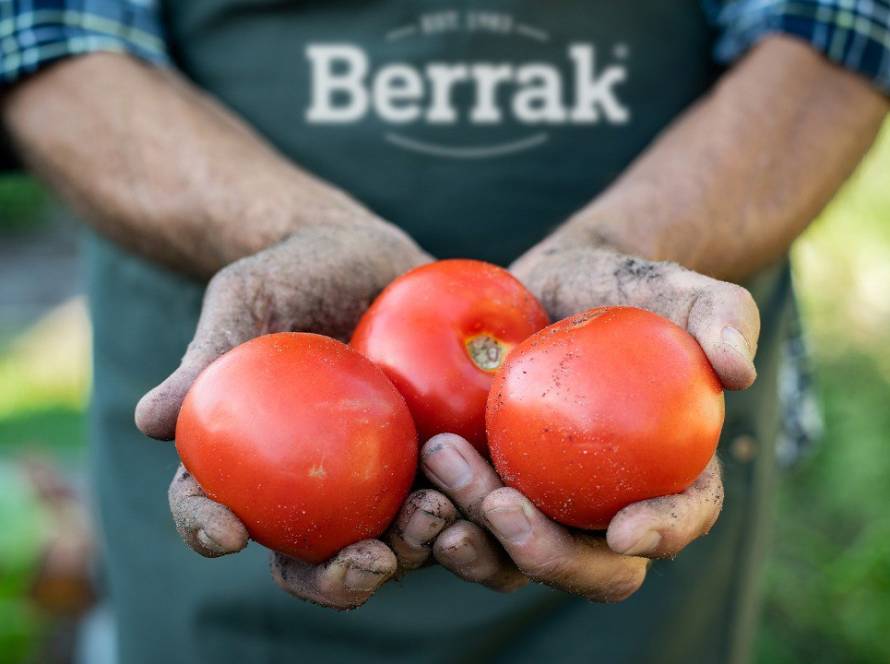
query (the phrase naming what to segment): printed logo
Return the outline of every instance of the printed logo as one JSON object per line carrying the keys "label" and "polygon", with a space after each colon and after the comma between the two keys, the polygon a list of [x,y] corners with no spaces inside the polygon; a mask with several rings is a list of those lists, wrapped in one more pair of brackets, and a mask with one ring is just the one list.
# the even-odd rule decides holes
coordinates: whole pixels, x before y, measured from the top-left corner
{"label": "printed logo", "polygon": [[[461,62],[433,60],[421,66],[397,61],[375,64],[364,49],[349,43],[314,43],[305,48],[311,76],[310,104],[304,116],[309,124],[338,125],[357,123],[372,116],[391,128],[383,138],[397,147],[442,158],[477,159],[512,154],[541,146],[549,140],[548,128],[567,125],[626,124],[631,114],[620,98],[620,85],[627,77],[628,47],[618,44],[611,50],[612,62],[602,62],[593,43],[566,43],[559,63],[531,60],[520,62],[494,61]],[[552,36],[543,29],[520,22],[507,13],[448,10],[422,15],[413,23],[395,28],[383,36],[387,42],[442,37],[450,33],[468,32],[547,44]],[[505,142],[464,145],[442,144],[412,137],[410,129],[417,126],[440,127],[465,123],[472,127],[496,126],[508,122],[517,127],[517,136]],[[461,100],[471,100],[462,106],[455,100],[459,92]]]}

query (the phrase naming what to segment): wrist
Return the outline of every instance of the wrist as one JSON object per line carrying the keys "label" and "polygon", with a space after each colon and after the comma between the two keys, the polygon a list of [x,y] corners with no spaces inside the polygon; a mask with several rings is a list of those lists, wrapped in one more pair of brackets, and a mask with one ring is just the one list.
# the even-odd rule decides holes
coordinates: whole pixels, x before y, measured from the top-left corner
{"label": "wrist", "polygon": [[[213,233],[217,240],[211,244],[219,248],[220,253],[216,258],[217,269],[244,257],[257,253],[301,233],[315,234],[330,229],[376,228],[381,232],[391,226],[343,192],[312,177],[283,162],[258,172],[254,171],[239,178],[238,185],[225,196],[208,197],[206,202],[207,228],[215,229]],[[397,245],[407,245],[411,240],[393,233]]]}

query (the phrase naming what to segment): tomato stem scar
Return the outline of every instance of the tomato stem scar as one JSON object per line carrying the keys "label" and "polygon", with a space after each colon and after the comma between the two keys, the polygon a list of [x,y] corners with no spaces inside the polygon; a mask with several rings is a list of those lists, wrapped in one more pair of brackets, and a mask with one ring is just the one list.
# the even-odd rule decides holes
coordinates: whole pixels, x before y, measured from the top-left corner
{"label": "tomato stem scar", "polygon": [[470,338],[466,342],[466,349],[470,358],[477,367],[483,371],[492,372],[497,370],[503,363],[506,357],[508,348],[503,343],[488,335],[482,334]]}

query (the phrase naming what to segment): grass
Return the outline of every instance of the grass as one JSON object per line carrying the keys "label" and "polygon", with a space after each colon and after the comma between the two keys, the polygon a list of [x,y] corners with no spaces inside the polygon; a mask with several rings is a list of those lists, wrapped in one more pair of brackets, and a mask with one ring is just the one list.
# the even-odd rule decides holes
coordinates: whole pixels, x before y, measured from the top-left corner
{"label": "grass", "polygon": [[44,223],[45,218],[41,215],[47,204],[48,198],[44,189],[31,179],[21,175],[5,175],[0,178],[0,231],[5,233],[30,230],[37,224]]}
{"label": "grass", "polygon": [[[890,125],[851,182],[798,243],[793,254],[797,285],[813,351],[820,396],[827,424],[824,440],[805,461],[782,477],[774,541],[765,580],[766,602],[756,650],[757,663],[890,662],[890,499],[890,455],[887,444],[890,421],[890,134]],[[85,445],[83,409],[89,382],[88,355],[82,310],[73,304],[0,353],[0,460],[36,447],[67,458],[76,458]],[[27,523],[41,523],[9,473],[0,473],[0,514],[32,514],[29,518],[15,520],[17,532],[0,533],[0,653],[25,655],[44,623],[20,597],[30,575],[28,555],[36,536],[28,533]],[[41,209],[43,196],[35,186],[21,179],[13,183],[0,179],[0,231],[24,229],[24,219]],[[16,555],[2,546],[17,542]],[[59,350],[50,356],[40,350],[50,347]]]}
{"label": "grass", "polygon": [[773,547],[766,582],[767,597],[758,647],[758,661],[771,663],[890,662],[890,511],[890,455],[887,444],[890,427],[890,241],[890,128],[888,124],[873,151],[839,196],[797,244],[793,255],[798,289],[811,342],[826,425],[825,437],[811,458],[783,478]]}

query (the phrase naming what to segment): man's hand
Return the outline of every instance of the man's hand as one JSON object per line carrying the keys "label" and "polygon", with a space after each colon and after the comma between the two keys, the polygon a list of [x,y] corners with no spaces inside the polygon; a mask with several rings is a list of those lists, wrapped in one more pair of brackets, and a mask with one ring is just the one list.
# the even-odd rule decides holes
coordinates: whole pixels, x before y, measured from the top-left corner
{"label": "man's hand", "polygon": [[[401,273],[430,259],[403,232],[380,221],[363,218],[355,222],[307,226],[275,246],[238,261],[221,270],[208,285],[196,334],[176,372],[142,398],[136,409],[136,423],[145,434],[163,440],[173,439],[180,406],[195,377],[212,361],[235,346],[262,334],[281,331],[312,331],[342,338],[348,337],[361,314],[384,286]],[[294,595],[325,606],[342,609],[353,608],[364,603],[381,584],[398,573],[421,566],[430,557],[431,543],[442,529],[455,520],[456,512],[450,501],[437,492],[427,490],[410,495],[384,542],[372,539],[349,546],[322,565],[310,565],[278,554],[272,557],[272,574],[279,585]],[[192,476],[181,466],[169,489],[169,501],[178,532],[192,549],[204,556],[215,557],[239,551],[247,545],[247,529],[229,509],[208,499]]]}
{"label": "man's hand", "polygon": [[440,434],[429,441],[422,450],[422,464],[427,477],[457,505],[464,517],[442,531],[434,544],[434,554],[437,561],[463,579],[508,592],[523,587],[530,579],[598,602],[617,602],[625,599],[642,586],[648,565],[646,558],[672,557],[711,528],[720,512],[723,494],[719,465],[715,457],[694,484],[681,494],[644,501],[627,506],[614,517],[605,536],[571,530],[549,519],[518,491],[504,487],[494,470],[467,441],[453,434]]}
{"label": "man's hand", "polygon": [[179,409],[187,391],[199,373],[215,359],[232,348],[260,335],[284,331],[315,332],[342,339],[348,338],[361,315],[380,291],[398,275],[430,259],[410,238],[397,228],[379,220],[362,218],[352,223],[320,224],[303,227],[285,240],[265,250],[237,261],[217,273],[209,282],[195,336],[176,371],[162,383],[143,397],[136,409],[136,424],[145,435],[162,440],[173,440]]}
{"label": "man's hand", "polygon": [[[600,305],[632,305],[660,313],[686,329],[697,339],[726,389],[746,389],[757,377],[753,362],[759,334],[759,313],[748,291],[667,262],[650,262],[627,253],[658,261],[667,259],[719,278],[743,280],[785,255],[790,244],[841,185],[871,144],[889,108],[886,99],[863,79],[836,66],[791,37],[767,37],[721,80],[714,90],[685,112],[607,189],[547,239],[515,263],[512,271],[538,296],[554,320]],[[458,437],[436,437],[424,448],[422,460],[427,476],[453,499],[466,518],[441,533],[434,550],[437,560],[463,577],[509,591],[531,578],[597,600],[618,600],[632,593],[642,582],[646,567],[640,557],[673,556],[714,524],[722,503],[722,485],[716,458],[685,493],[629,505],[614,518],[604,539],[571,531],[548,520],[516,491],[503,488],[490,467]],[[800,165],[819,163],[817,171]]]}
{"label": "man's hand", "polygon": [[[518,491],[505,487],[489,464],[463,438],[445,433],[430,440],[422,450],[422,466],[429,480],[450,498],[465,517],[441,532],[433,548],[436,560],[462,578],[505,591],[517,589],[531,579],[594,601],[621,601],[641,587],[648,567],[646,559],[676,556],[688,544],[709,531],[719,516],[724,496],[719,463],[715,456],[694,484],[681,494],[639,502],[625,507],[612,520],[604,537],[571,530],[550,520]],[[539,297],[555,320],[603,304],[635,306],[655,311],[685,328],[698,340],[727,389],[745,389],[756,379],[753,361],[759,330],[759,314],[751,296],[741,287],[706,277],[669,263],[654,263],[619,254],[606,248],[560,248],[553,243],[530,252],[514,266],[514,272]]]}
{"label": "man's hand", "polygon": [[[441,531],[451,525],[457,517],[456,509],[446,497],[434,490],[417,490],[409,496],[391,527],[381,540],[365,540],[346,547],[325,563],[314,565],[272,552],[270,566],[273,578],[282,589],[299,598],[327,607],[342,610],[357,608],[366,602],[380,586],[390,579],[425,565],[430,560],[432,544]],[[227,507],[208,499],[194,478],[180,465],[169,490],[169,500],[177,530],[188,546],[201,555],[211,558],[238,552],[247,545],[248,535],[246,528]]]}
{"label": "man's hand", "polygon": [[554,321],[591,308],[604,305],[626,305],[646,309],[666,317],[685,329],[698,341],[725,387],[732,390],[745,389],[755,381],[756,373],[753,361],[756,352],[760,326],[759,312],[751,294],[740,286],[695,273],[674,263],[649,261],[625,255],[604,246],[572,246],[557,234],[531,250],[512,266],[512,271],[540,300]]}

